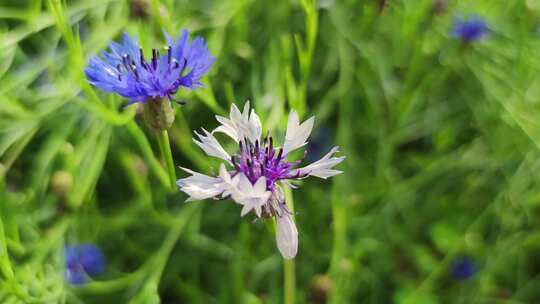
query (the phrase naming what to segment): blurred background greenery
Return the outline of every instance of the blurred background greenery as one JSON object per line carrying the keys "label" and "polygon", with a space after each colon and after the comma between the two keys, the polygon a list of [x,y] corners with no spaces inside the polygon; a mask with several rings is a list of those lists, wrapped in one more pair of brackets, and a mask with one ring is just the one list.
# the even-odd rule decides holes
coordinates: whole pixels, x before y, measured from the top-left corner
{"label": "blurred background greenery", "polygon": [[[295,303],[540,303],[540,174],[540,104],[539,1],[447,0],[331,0],[265,1],[243,0],[204,1],[147,0],[118,1],[0,0],[0,303],[188,303],[282,303],[284,298]],[[177,94],[188,105],[178,108],[176,121],[170,132],[175,163],[207,173],[216,168],[191,141],[192,130],[217,126],[213,114],[224,114],[231,104],[251,100],[267,128],[282,136],[288,111],[294,107],[305,118],[315,115],[313,159],[337,143],[347,158],[338,168],[346,172],[330,181],[311,179],[293,192],[300,243],[295,269],[296,287],[284,291],[283,262],[263,222],[239,217],[240,207],[228,201],[209,201],[184,204],[185,194],[170,189],[154,133],[143,124],[136,106],[126,107],[126,99],[93,90],[82,74],[87,61],[124,32],[137,35],[146,49],[164,43],[162,30],[177,34],[183,27],[206,38],[217,60],[201,90]],[[106,271],[85,284],[75,286],[64,281],[64,246],[92,242],[101,248],[107,260]],[[491,32],[483,39],[469,43],[450,37],[454,16],[482,16]]]}

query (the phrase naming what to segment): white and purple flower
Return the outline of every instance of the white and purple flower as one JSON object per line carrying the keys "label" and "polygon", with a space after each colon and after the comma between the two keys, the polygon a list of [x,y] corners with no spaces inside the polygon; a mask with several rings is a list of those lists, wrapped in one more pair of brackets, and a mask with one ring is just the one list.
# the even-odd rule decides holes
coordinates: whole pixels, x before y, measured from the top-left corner
{"label": "white and purple flower", "polygon": [[[210,156],[220,158],[228,164],[229,169],[222,162],[218,176],[210,176],[182,168],[192,176],[176,181],[181,190],[189,195],[188,201],[230,197],[237,203],[243,206],[241,213],[242,217],[252,210],[259,217],[276,217],[277,226],[276,233],[276,239],[279,250],[284,258],[291,259],[296,256],[298,247],[298,232],[291,213],[285,201],[285,197],[281,186],[296,187],[290,182],[312,176],[326,179],[342,172],[332,168],[342,161],[345,157],[335,157],[339,147],[334,147],[318,161],[303,167],[298,167],[302,160],[290,161],[287,158],[291,152],[305,146],[314,124],[314,116],[300,124],[298,114],[294,111],[290,112],[284,143],[280,148],[275,148],[273,138],[269,135],[261,139],[262,129],[260,119],[247,101],[242,112],[233,104],[231,108],[229,117],[215,116],[221,125],[211,132],[204,130],[202,134],[195,132],[197,138],[193,141]],[[224,133],[233,139],[239,146],[239,150],[234,154],[229,154],[220,144],[214,136],[216,132]]]}

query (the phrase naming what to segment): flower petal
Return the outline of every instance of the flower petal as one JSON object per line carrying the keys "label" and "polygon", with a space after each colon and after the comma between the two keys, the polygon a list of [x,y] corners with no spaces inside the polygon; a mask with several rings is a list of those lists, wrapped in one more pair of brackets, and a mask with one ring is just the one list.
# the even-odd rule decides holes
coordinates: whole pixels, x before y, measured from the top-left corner
{"label": "flower petal", "polygon": [[180,179],[176,182],[182,192],[184,192],[190,196],[186,201],[202,200],[209,198],[215,197],[222,193],[225,189],[223,187],[222,179],[205,175],[185,168],[181,168],[181,169],[193,175],[186,178]]}
{"label": "flower petal", "polygon": [[285,259],[291,259],[295,257],[297,253],[298,249],[298,232],[295,224],[288,210],[277,216],[276,215],[277,220],[276,239],[277,245],[280,252]]}
{"label": "flower petal", "polygon": [[293,110],[289,115],[284,145],[283,146],[283,154],[286,155],[290,152],[303,146],[308,143],[305,141],[307,140],[312,130],[314,123],[314,117],[312,117],[300,124],[298,114]]}
{"label": "flower petal", "polygon": [[301,174],[305,174],[325,179],[332,176],[342,173],[342,171],[331,169],[335,166],[344,160],[345,158],[344,156],[340,157],[332,157],[335,153],[339,152],[339,147],[336,146],[331,149],[324,157],[317,161],[307,166],[294,170],[291,175]]}
{"label": "flower petal", "polygon": [[217,121],[221,123],[222,125],[215,129],[212,133],[219,132],[223,133],[227,135],[233,139],[234,141],[238,143],[240,141],[240,137],[235,126],[232,122],[232,121],[224,117],[220,116],[216,116]]}
{"label": "flower petal", "polygon": [[194,137],[193,140],[204,152],[210,156],[218,157],[226,161],[231,164],[230,156],[224,149],[217,140],[211,133],[204,129],[203,128],[204,135],[199,134],[195,131],[194,133],[198,136],[199,140],[198,142]]}
{"label": "flower petal", "polygon": [[221,116],[216,116],[216,119],[222,124],[211,133],[220,132],[229,136],[237,142],[239,142],[246,138],[253,143],[258,140],[259,140],[262,132],[262,128],[260,120],[258,116],[252,108],[250,112],[250,104],[248,100],[244,106],[243,113],[240,112],[236,105],[232,104],[229,116],[229,119]]}
{"label": "flower petal", "polygon": [[240,179],[239,175],[237,175],[231,178],[230,174],[226,169],[225,165],[221,164],[219,174],[220,179],[221,177],[222,183],[222,189],[224,189],[223,193],[221,195],[222,197],[226,197],[235,193]]}
{"label": "flower petal", "polygon": [[243,216],[252,210],[255,210],[255,212],[260,218],[261,214],[261,208],[268,200],[270,198],[271,192],[266,190],[266,179],[264,176],[259,178],[254,186],[249,179],[242,173],[238,173],[239,180],[236,189],[231,191],[231,195],[234,201],[244,206],[241,212],[241,216]]}

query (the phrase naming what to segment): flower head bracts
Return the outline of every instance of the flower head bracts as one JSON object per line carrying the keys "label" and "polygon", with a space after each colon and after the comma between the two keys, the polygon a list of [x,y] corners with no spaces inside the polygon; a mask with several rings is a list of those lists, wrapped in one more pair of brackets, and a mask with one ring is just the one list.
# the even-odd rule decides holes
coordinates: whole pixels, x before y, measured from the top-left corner
{"label": "flower head bracts", "polygon": [[200,80],[209,69],[215,60],[208,50],[206,43],[201,37],[197,37],[190,43],[188,38],[189,34],[185,29],[180,37],[176,42],[166,33],[167,45],[161,53],[158,49],[153,49],[151,58],[147,60],[136,39],[124,34],[122,44],[112,42],[109,47],[111,51],[102,53],[102,58],[95,56],[91,58],[85,72],[88,81],[93,85],[107,92],[115,92],[133,102],[144,102],[150,99],[172,98],[178,89],[182,87],[192,89],[201,85]]}
{"label": "flower head bracts", "polygon": [[[213,177],[185,169],[191,176],[181,179],[177,183],[181,190],[189,195],[188,201],[212,198],[223,198],[230,197],[239,204],[243,205],[241,212],[242,216],[252,211],[259,217],[277,217],[276,241],[279,249],[284,258],[290,259],[296,255],[298,243],[298,233],[291,213],[287,206],[281,186],[292,186],[291,181],[313,176],[327,178],[342,173],[333,168],[345,158],[333,156],[338,152],[338,147],[334,147],[321,159],[309,165],[297,168],[301,161],[290,161],[286,158],[290,152],[305,146],[314,124],[314,117],[300,123],[298,115],[295,111],[290,112],[284,143],[281,148],[274,147],[274,140],[269,134],[261,139],[262,129],[260,119],[247,101],[242,112],[235,105],[231,106],[229,117],[216,116],[221,125],[211,132],[204,130],[202,134],[195,132],[194,142],[209,155],[222,159],[230,166],[228,170],[225,164],[221,164],[218,176]],[[238,143],[238,151],[231,155],[223,148],[214,136],[216,132],[224,133]]]}

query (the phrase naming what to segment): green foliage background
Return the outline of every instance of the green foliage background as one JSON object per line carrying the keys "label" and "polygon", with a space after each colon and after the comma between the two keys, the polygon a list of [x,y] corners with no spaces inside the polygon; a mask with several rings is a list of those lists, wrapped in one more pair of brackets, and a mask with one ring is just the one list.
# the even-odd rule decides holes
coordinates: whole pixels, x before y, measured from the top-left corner
{"label": "green foliage background", "polygon": [[[538,303],[540,299],[540,189],[540,102],[539,1],[328,0],[270,1],[237,0],[209,1],[140,0],[136,1],[24,1],[0,0],[0,303],[152,303],[236,303],[325,303]],[[293,193],[301,245],[295,263],[296,286],[284,287],[283,262],[264,222],[239,217],[240,207],[228,201],[209,201],[184,204],[185,195],[169,188],[166,170],[161,162],[155,134],[145,126],[135,106],[125,107],[126,100],[95,90],[86,83],[82,72],[89,56],[99,53],[124,31],[137,35],[146,49],[163,44],[162,29],[176,34],[182,27],[205,37],[217,60],[201,90],[178,93],[188,105],[177,108],[176,122],[170,132],[175,164],[207,172],[215,171],[219,162],[209,161],[191,141],[192,130],[217,127],[213,115],[225,113],[231,104],[251,100],[268,130],[282,137],[289,108],[297,109],[304,118],[316,115],[316,133],[324,129],[332,135],[325,148],[337,143],[348,158],[338,167],[346,172],[328,181],[311,178]],[[84,286],[73,287],[63,281],[63,247],[82,242],[98,243],[107,257],[106,273]],[[492,31],[486,39],[467,45],[449,37],[453,17],[474,14],[484,16]],[[464,254],[475,260],[478,271],[473,278],[462,283],[450,278],[448,269],[454,259]],[[433,4],[448,2],[448,7],[436,11]]]}

